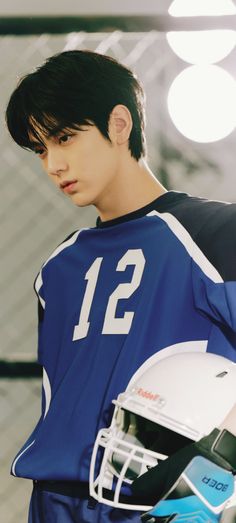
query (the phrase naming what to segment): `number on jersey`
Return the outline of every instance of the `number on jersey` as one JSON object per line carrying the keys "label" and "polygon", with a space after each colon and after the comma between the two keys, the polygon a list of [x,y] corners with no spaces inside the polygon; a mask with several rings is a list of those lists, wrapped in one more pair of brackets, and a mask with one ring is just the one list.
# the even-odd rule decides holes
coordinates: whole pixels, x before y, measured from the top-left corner
{"label": "number on jersey", "polygon": [[[115,315],[117,307],[118,301],[122,299],[128,299],[140,285],[145,265],[145,259],[141,249],[129,249],[119,261],[116,268],[116,271],[124,271],[129,264],[134,266],[131,282],[119,284],[110,296],[107,304],[102,331],[102,334],[128,334],[131,327],[134,315],[134,311],[129,311],[125,312],[123,317],[117,318]],[[85,338],[88,333],[90,325],[89,317],[103,259],[102,257],[97,257],[90,267],[85,276],[87,283],[83,300],[80,313],[79,322],[74,328],[73,341]]]}

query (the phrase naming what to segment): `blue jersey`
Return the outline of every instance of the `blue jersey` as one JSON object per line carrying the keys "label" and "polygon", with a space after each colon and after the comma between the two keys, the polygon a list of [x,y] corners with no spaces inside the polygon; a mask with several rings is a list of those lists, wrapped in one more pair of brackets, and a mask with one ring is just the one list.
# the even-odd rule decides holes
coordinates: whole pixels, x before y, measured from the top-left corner
{"label": "blue jersey", "polygon": [[217,353],[236,361],[236,245],[236,205],[190,197],[186,194],[170,191],[148,205],[123,217],[102,223],[99,218],[96,227],[76,231],[60,244],[44,264],[35,282],[35,287],[39,300],[39,333],[38,356],[43,369],[42,415],[33,432],[14,460],[11,471],[14,475],[41,480],[73,480],[88,481],[90,458],[95,438],[100,428],[109,425],[112,414],[112,401],[127,385],[132,376],[143,363],[156,352],[173,346],[175,350],[187,343],[189,350],[196,350],[197,343],[204,350]]}

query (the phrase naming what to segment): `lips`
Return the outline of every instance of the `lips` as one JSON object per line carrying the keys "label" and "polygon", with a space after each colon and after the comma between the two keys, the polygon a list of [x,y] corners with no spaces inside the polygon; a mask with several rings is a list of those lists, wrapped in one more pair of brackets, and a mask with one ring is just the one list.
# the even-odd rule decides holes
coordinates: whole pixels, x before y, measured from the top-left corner
{"label": "lips", "polygon": [[76,192],[77,192],[77,186],[76,188],[77,180],[67,180],[69,181],[64,181],[60,184],[60,188],[63,192],[68,194],[72,194]]}
{"label": "lips", "polygon": [[77,182],[77,180],[67,180],[69,181],[64,181],[60,184],[60,188],[63,189],[68,186]]}

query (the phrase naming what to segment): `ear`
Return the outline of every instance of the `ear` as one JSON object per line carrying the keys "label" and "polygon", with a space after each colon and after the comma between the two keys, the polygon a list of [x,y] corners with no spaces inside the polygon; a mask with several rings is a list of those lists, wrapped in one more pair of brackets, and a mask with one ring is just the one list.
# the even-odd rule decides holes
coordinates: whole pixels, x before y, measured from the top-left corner
{"label": "ear", "polygon": [[111,141],[117,144],[117,145],[121,145],[127,143],[131,132],[133,123],[131,115],[129,110],[125,105],[117,104],[113,109],[110,115],[109,124],[109,134]]}

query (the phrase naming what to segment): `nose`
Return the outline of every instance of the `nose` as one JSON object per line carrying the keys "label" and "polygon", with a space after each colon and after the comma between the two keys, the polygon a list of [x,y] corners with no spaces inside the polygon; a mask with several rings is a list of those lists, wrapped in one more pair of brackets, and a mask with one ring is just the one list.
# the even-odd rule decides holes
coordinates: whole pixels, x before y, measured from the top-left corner
{"label": "nose", "polygon": [[64,157],[62,152],[55,148],[48,148],[47,155],[47,168],[48,174],[53,175],[60,175],[60,173],[67,170],[67,163]]}

